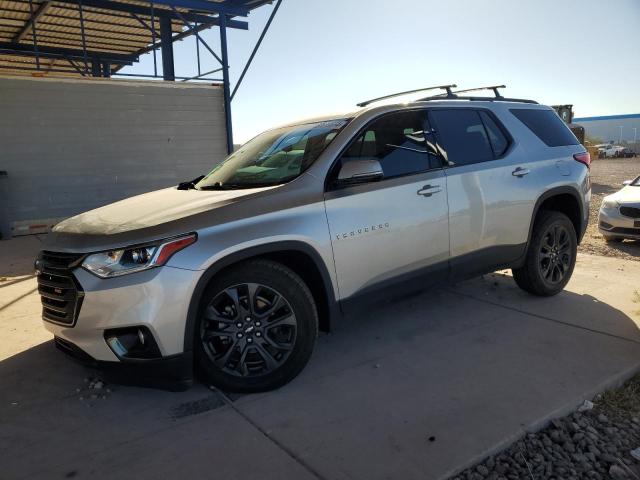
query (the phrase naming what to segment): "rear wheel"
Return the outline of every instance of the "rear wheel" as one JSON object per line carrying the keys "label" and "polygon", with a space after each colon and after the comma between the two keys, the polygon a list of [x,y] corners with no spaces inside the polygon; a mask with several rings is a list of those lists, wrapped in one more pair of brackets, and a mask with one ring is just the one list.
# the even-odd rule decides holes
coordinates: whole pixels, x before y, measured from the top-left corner
{"label": "rear wheel", "polygon": [[201,373],[207,381],[224,390],[240,392],[257,392],[276,388],[288,382],[302,370],[310,358],[317,335],[318,323],[317,311],[311,292],[299,276],[285,266],[269,260],[252,260],[224,272],[214,279],[203,295],[196,340],[197,358]]}
{"label": "rear wheel", "polygon": [[523,267],[512,270],[514,279],[519,287],[532,294],[542,296],[551,296],[560,292],[568,282],[571,276],[575,265],[577,250],[577,241],[575,229],[569,218],[561,212],[553,211],[542,211],[536,220]]}

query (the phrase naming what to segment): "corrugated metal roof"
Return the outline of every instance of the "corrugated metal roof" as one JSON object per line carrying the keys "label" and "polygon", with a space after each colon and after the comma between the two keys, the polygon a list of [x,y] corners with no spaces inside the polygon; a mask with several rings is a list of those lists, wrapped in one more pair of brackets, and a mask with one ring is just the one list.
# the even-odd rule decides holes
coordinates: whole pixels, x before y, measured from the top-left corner
{"label": "corrugated metal roof", "polygon": [[[172,4],[167,0],[153,3],[154,16],[152,20],[150,2],[131,0],[13,0],[0,0],[0,73],[26,74],[35,69],[37,63],[41,66],[38,75],[63,75],[80,76],[86,73],[85,61],[89,63],[95,58],[109,64],[114,71],[128,62],[135,61],[139,55],[159,47],[160,27],[159,15],[171,16],[171,31],[183,38],[192,33],[173,9],[189,19],[211,20],[207,27],[214,25],[217,20],[216,8],[243,9],[247,11],[271,2],[267,0],[179,0]],[[201,9],[187,8],[191,4],[200,5]],[[231,14],[227,16],[232,23],[235,19]],[[206,26],[200,23],[200,29]]]}

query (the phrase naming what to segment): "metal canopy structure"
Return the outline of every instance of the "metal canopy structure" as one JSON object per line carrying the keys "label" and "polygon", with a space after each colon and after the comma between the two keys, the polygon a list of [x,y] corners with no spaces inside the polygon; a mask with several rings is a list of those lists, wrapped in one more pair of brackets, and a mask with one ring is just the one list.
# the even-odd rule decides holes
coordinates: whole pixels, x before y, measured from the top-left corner
{"label": "metal canopy structure", "polygon": [[[266,24],[232,93],[230,88],[227,43],[227,28],[248,30],[246,18],[251,11],[266,4],[270,4],[274,0],[157,0],[149,1],[127,0],[0,0],[0,74],[79,77],[109,77],[117,75],[138,77],[159,78],[169,81],[203,80],[221,83],[224,91],[228,151],[232,152],[233,144],[230,104],[282,1],[277,1]],[[197,75],[189,77],[175,76],[173,43],[192,35],[196,36]],[[147,53],[153,53],[154,65],[152,74],[125,74],[121,69],[138,61],[140,56]],[[218,53],[203,40],[199,32],[217,26],[220,32],[220,52]],[[205,72],[201,72],[200,53],[205,50],[216,59],[221,67]],[[220,71],[220,78],[210,77]],[[162,56],[158,59],[156,53],[159,49]]]}

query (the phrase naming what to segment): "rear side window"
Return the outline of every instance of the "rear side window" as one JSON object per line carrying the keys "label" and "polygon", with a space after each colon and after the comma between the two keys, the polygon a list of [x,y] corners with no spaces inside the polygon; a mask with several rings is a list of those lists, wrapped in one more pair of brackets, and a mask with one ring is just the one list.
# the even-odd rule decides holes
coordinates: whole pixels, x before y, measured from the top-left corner
{"label": "rear side window", "polygon": [[494,155],[488,135],[478,111],[467,109],[452,109],[450,110],[434,110],[430,112],[438,137],[441,150],[450,166],[458,166],[472,164],[492,160]]}
{"label": "rear side window", "polygon": [[536,135],[541,140],[548,146],[553,147],[560,146],[575,145],[579,144],[577,139],[566,125],[553,110],[525,109],[511,109],[510,111]]}

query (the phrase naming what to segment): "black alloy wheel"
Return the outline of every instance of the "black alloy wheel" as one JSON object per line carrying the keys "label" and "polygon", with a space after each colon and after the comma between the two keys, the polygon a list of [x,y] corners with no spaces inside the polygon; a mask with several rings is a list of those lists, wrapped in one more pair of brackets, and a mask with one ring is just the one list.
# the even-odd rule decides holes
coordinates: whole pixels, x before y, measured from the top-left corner
{"label": "black alloy wheel", "polygon": [[565,226],[556,222],[550,226],[543,235],[539,250],[539,262],[540,274],[546,281],[553,285],[562,282],[566,275],[570,270],[572,266],[572,256],[570,235]]}
{"label": "black alloy wheel", "polygon": [[245,283],[231,286],[218,293],[204,310],[204,319],[201,323],[200,338],[204,349],[210,360],[224,372],[233,375],[243,377],[270,373],[280,367],[290,355],[296,340],[297,328],[296,316],[290,304],[284,296],[272,288],[258,283]]}
{"label": "black alloy wheel", "polygon": [[577,252],[577,237],[575,227],[571,221],[564,213],[544,210],[537,215],[522,266],[512,269],[513,277],[519,287],[532,294],[540,296],[552,296],[560,292],[570,280],[575,265]]}
{"label": "black alloy wheel", "polygon": [[240,392],[256,392],[274,389],[287,383],[303,369],[312,354],[318,328],[318,315],[313,295],[300,276],[284,265],[267,259],[257,259],[244,262],[227,268],[215,276],[202,295],[196,337],[196,357],[200,372],[207,382],[227,391]]}

